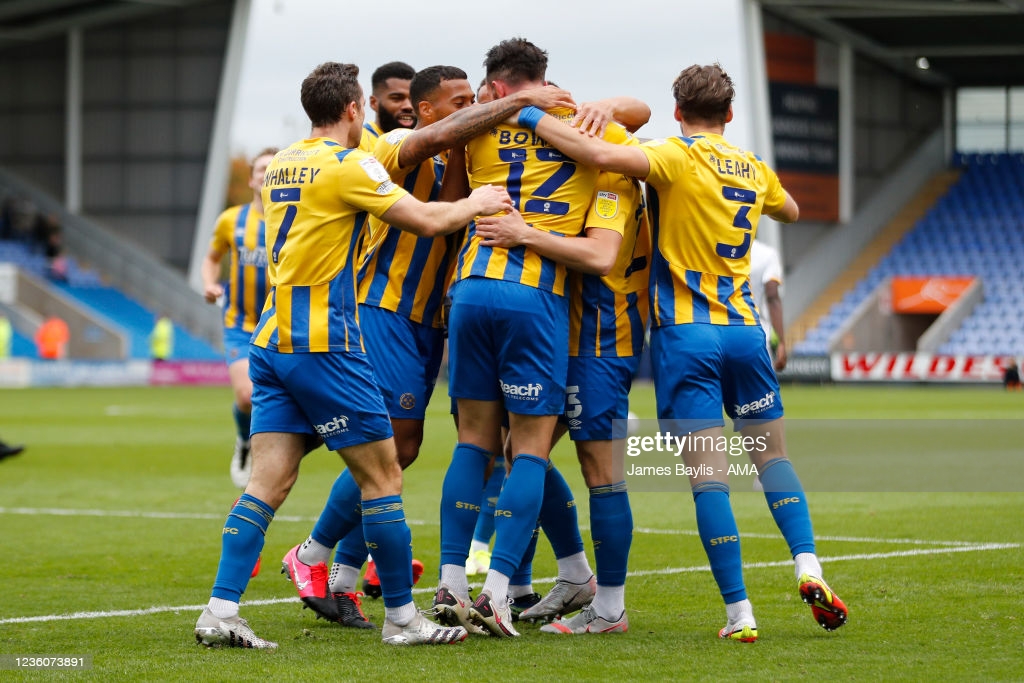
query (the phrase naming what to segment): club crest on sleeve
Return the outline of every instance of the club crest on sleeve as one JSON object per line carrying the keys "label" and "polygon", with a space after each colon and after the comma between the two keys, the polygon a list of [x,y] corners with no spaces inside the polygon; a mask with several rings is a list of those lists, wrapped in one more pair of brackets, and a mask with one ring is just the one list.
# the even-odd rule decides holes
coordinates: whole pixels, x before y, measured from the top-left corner
{"label": "club crest on sleeve", "polygon": [[617,193],[605,191],[598,191],[596,200],[595,209],[598,216],[604,219],[611,219],[615,217],[618,211],[619,197]]}
{"label": "club crest on sleeve", "polygon": [[367,157],[358,162],[366,174],[374,181],[378,183],[383,183],[390,180],[387,170],[380,163],[375,157]]}
{"label": "club crest on sleeve", "polygon": [[400,129],[395,129],[388,133],[385,139],[388,144],[393,145],[397,144],[403,138],[413,132],[411,129],[407,129],[399,128]]}

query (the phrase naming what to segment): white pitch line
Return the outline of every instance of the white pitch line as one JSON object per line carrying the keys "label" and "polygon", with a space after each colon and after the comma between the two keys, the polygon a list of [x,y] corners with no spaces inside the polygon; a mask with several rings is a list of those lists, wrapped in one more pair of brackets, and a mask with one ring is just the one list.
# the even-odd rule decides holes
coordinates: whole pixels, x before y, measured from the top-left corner
{"label": "white pitch line", "polygon": [[[41,508],[10,508],[0,507],[0,514],[71,516],[113,517],[127,518],[174,519],[224,520],[227,513],[220,514],[214,513],[194,513],[118,510]],[[319,517],[276,515],[273,521],[290,522],[315,523]],[[407,524],[414,526],[426,526],[428,522],[421,520],[407,519]]]}
{"label": "white pitch line", "polygon": [[[815,536],[814,541],[833,541],[839,543],[887,543],[899,546],[972,546],[977,545],[970,541],[927,541],[920,539],[875,539],[850,536]],[[651,533],[651,535],[684,536],[697,536],[697,529],[679,528],[653,528],[645,526],[637,526],[633,528],[633,533]],[[741,539],[782,539],[780,533],[759,533],[740,530],[739,535]],[[584,525],[579,528],[588,528]]]}
{"label": "white pitch line", "polygon": [[[111,517],[159,519],[180,519],[223,520],[226,514],[117,510],[45,508],[16,507],[12,508],[0,507],[0,514]],[[880,544],[967,547],[977,543],[966,541],[932,540],[898,538],[896,539],[842,536],[817,536],[816,541],[845,542]],[[690,529],[664,529],[644,527],[634,527],[634,533],[657,535],[674,535],[697,536],[698,531]],[[279,515],[273,521],[301,523],[315,523],[318,517]],[[742,538],[777,539],[781,536],[776,533],[741,532]],[[408,525],[415,526],[438,526],[440,522],[412,519],[406,519]],[[581,525],[580,530],[589,530],[589,526]]]}
{"label": "white pitch line", "polygon": [[150,406],[107,405],[103,410],[104,415],[108,417],[119,417],[158,416],[172,419],[191,418],[207,415],[205,411],[198,409],[181,408],[175,409],[168,409],[164,407]]}
{"label": "white pitch line", "polygon": [[[1010,549],[1021,548],[1020,544],[1006,543],[986,543],[963,546],[895,551],[884,553],[868,553],[832,556],[818,558],[821,563],[828,563],[861,560],[876,560],[917,556]],[[629,572],[628,576],[644,576],[667,575],[705,571],[710,571],[710,566],[703,565],[680,568],[668,568],[657,570],[640,570]],[[744,569],[754,569],[793,566],[793,560],[783,561],[744,563]]]}
{"label": "white pitch line", "polygon": [[[79,612],[70,614],[19,617],[0,619],[0,625],[45,622],[64,620],[91,619],[142,616],[162,613],[186,611],[194,612],[203,610],[206,604],[197,605],[161,606],[132,610]],[[827,563],[860,560],[874,560],[966,552],[974,552],[1021,548],[1020,544],[994,543],[988,543],[965,546],[909,550],[884,553],[872,553],[819,557],[820,561]],[[694,566],[632,571],[628,573],[628,577],[656,576],[710,571],[708,564]],[[282,598],[245,601],[242,606],[258,606],[300,602],[298,597]],[[745,563],[743,569],[753,569],[783,567],[793,564],[791,560],[781,561]],[[532,580],[536,584],[553,584],[557,577],[546,577]],[[413,594],[423,594],[434,593],[435,588],[414,588]],[[477,583],[470,586],[477,588],[482,585]]]}

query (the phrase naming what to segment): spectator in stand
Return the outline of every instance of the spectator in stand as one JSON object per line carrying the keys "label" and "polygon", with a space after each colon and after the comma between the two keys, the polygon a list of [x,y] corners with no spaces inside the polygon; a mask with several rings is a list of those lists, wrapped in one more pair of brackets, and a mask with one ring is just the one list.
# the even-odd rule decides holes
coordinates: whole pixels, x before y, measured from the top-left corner
{"label": "spectator in stand", "polygon": [[68,261],[63,255],[59,255],[51,260],[47,268],[47,276],[51,281],[63,283],[68,283]]}
{"label": "spectator in stand", "polygon": [[39,357],[48,360],[56,360],[66,358],[68,344],[70,337],[69,329],[65,321],[56,316],[50,316],[38,329],[35,336],[35,340]]}
{"label": "spectator in stand", "polygon": [[40,232],[36,239],[41,239],[44,252],[48,262],[47,275],[50,280],[61,282],[68,282],[68,265],[67,260],[63,253],[62,234],[62,227],[56,216],[49,213],[45,218],[41,216],[36,220],[42,223],[42,228],[36,227]]}
{"label": "spectator in stand", "polygon": [[40,211],[36,211],[32,219],[31,226],[31,247],[34,253],[41,253],[46,254],[51,222],[51,218]]}
{"label": "spectator in stand", "polygon": [[174,328],[171,319],[165,314],[160,314],[150,335],[150,347],[152,359],[156,361],[167,361],[173,353],[174,341]]}
{"label": "spectator in stand", "polygon": [[10,357],[12,348],[13,332],[12,326],[8,318],[0,311],[0,361]]}

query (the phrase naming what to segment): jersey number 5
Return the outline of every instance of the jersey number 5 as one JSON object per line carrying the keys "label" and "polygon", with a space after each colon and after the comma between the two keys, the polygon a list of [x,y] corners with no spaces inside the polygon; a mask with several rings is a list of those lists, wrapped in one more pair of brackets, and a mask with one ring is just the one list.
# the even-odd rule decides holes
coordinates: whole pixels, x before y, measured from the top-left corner
{"label": "jersey number 5", "polygon": [[730,202],[742,203],[734,215],[732,226],[743,231],[743,241],[737,245],[720,242],[716,244],[716,252],[719,257],[730,259],[740,259],[746,256],[750,249],[753,226],[747,217],[750,210],[756,201],[756,191],[738,188],[722,186],[722,197]]}

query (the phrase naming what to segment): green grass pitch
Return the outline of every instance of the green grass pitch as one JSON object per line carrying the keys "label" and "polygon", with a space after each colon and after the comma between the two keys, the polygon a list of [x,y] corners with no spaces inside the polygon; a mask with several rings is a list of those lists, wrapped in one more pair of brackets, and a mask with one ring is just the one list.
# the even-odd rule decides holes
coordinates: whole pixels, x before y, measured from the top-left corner
{"label": "green grass pitch", "polygon": [[[476,637],[451,647],[388,648],[376,631],[347,630],[315,620],[277,569],[286,550],[306,537],[341,466],[337,457],[321,448],[305,460],[298,482],[268,533],[261,572],[244,595],[242,613],[260,636],[280,642],[278,652],[210,650],[196,646],[191,630],[215,577],[224,515],[237,494],[227,475],[233,431],[229,388],[6,390],[0,399],[0,438],[29,445],[25,452],[0,464],[0,663],[9,669],[12,655],[92,655],[90,671],[45,673],[46,678],[197,681],[424,680],[876,680],[881,679],[1024,680],[1024,626],[1020,599],[1024,584],[1024,488],[1001,492],[927,493],[809,492],[809,500],[827,580],[851,609],[849,624],[832,634],[820,629],[799,599],[787,550],[760,495],[735,485],[732,500],[743,539],[745,577],[762,638],[752,645],[717,640],[725,613],[695,530],[692,499],[686,492],[632,494],[635,529],[626,597],[631,630],[623,635],[572,637],[548,635],[527,624],[520,639],[508,641]],[[782,393],[789,418],[911,418],[941,423],[968,419],[977,444],[989,438],[985,420],[1024,421],[1024,396],[995,388],[786,386]],[[407,472],[404,496],[416,554],[428,567],[415,596],[421,608],[429,607],[438,557],[438,497],[454,438],[442,386],[428,416],[426,440],[419,461]],[[581,524],[588,524],[587,499],[571,448],[563,442],[553,454],[578,496]],[[548,544],[541,539],[534,571],[536,588],[545,592],[556,569]],[[654,417],[653,390],[642,384],[634,390],[632,409],[642,417]],[[791,453],[797,466],[831,450],[827,438]],[[366,612],[379,625],[383,619],[382,602],[365,600]],[[0,680],[26,680],[39,675],[4,670]],[[973,450],[966,445],[960,455],[969,466]]]}

